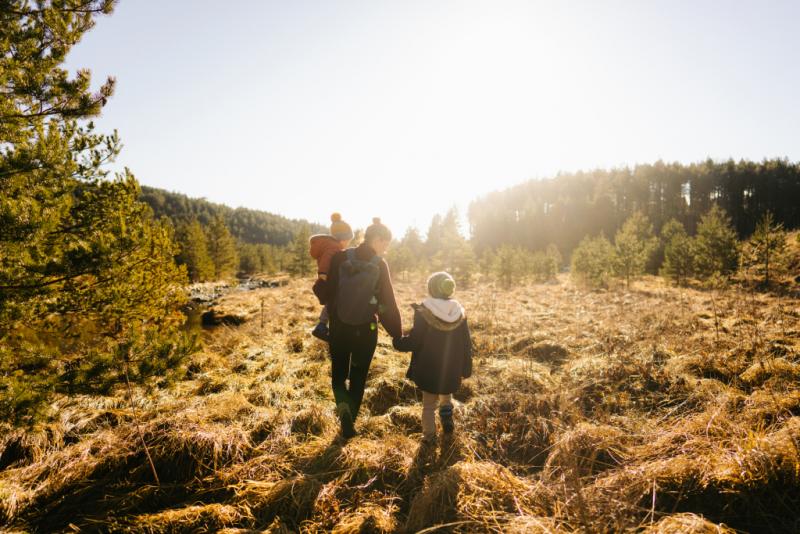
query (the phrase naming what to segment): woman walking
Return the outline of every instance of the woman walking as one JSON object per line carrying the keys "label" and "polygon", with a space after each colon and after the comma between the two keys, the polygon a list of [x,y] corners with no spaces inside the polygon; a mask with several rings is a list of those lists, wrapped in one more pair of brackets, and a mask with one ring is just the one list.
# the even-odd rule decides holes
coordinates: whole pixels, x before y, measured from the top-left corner
{"label": "woman walking", "polygon": [[331,260],[328,282],[323,293],[330,312],[330,352],[332,363],[331,381],[343,437],[349,439],[355,435],[354,423],[362,401],[367,375],[377,344],[378,320],[393,338],[402,335],[401,317],[396,303],[388,266],[383,257],[392,239],[391,231],[376,217],[366,230],[364,241],[361,245],[337,253]]}

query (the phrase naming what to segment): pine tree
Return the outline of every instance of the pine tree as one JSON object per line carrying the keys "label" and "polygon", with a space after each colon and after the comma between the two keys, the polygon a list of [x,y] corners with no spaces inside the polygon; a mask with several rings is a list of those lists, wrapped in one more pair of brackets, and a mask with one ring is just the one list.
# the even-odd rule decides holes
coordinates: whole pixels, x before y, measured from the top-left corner
{"label": "pine tree", "polygon": [[725,211],[715,204],[702,218],[698,225],[695,240],[695,270],[699,277],[706,279],[717,273],[725,277],[735,272],[738,266],[739,256],[739,245],[736,233],[732,226],[731,221]]}
{"label": "pine tree", "polygon": [[421,238],[419,231],[414,227],[408,229],[401,241],[401,244],[405,246],[410,252],[417,262],[421,262],[424,251],[425,244]]}
{"label": "pine tree", "polygon": [[425,246],[429,254],[428,258],[431,270],[438,271],[448,271],[455,276],[464,287],[468,286],[477,268],[477,262],[475,253],[471,245],[461,233],[460,228],[458,211],[453,207],[442,217],[437,215],[433,218]]}
{"label": "pine tree", "polygon": [[645,267],[657,245],[657,241],[654,237],[652,225],[645,215],[638,211],[629,217],[615,236],[616,259],[617,273],[626,280],[626,288],[630,288],[631,278],[644,273]]}
{"label": "pine tree", "polygon": [[455,243],[450,252],[450,259],[452,274],[460,285],[461,287],[466,288],[470,287],[473,278],[477,270],[477,259],[474,250],[469,242],[462,238]]}
{"label": "pine tree", "polygon": [[560,267],[562,259],[560,253],[555,245],[549,245],[545,251],[535,251],[527,254],[528,271],[536,282],[546,282],[555,279]]}
{"label": "pine tree", "polygon": [[233,278],[236,274],[239,262],[236,247],[235,241],[221,216],[217,216],[212,221],[207,230],[208,233],[207,238],[209,255],[214,267],[214,277],[218,280],[225,280]]}
{"label": "pine tree", "polygon": [[425,253],[428,258],[432,258],[441,250],[444,238],[443,239],[442,217],[438,214],[433,217],[426,236],[425,247]]}
{"label": "pine tree", "polygon": [[108,79],[95,94],[91,92],[89,71],[80,71],[73,77],[60,67],[72,46],[92,27],[96,16],[112,12],[113,0],[67,0],[56,2],[5,1],[0,13],[0,172],[0,420],[27,425],[47,415],[53,395],[79,393],[107,393],[122,381],[142,382],[156,377],[168,379],[190,347],[181,341],[178,331],[186,272],[172,261],[176,252],[170,226],[154,219],[150,208],[139,202],[140,186],[128,171],[111,180],[103,166],[117,155],[121,146],[116,135],[97,135],[91,122],[113,92],[114,80]]}
{"label": "pine tree", "polygon": [[767,211],[759,220],[748,244],[748,251],[752,261],[764,272],[764,285],[768,286],[770,282],[770,274],[780,268],[786,248],[786,233],[782,224],[776,224],[772,212]]}
{"label": "pine tree", "polygon": [[197,282],[212,280],[215,275],[215,268],[208,251],[208,245],[205,233],[200,222],[196,218],[187,223],[180,224],[176,233],[176,237],[180,251],[176,258],[177,263],[186,266],[188,276],[190,281]]}
{"label": "pine tree", "polygon": [[503,245],[496,250],[492,257],[493,259],[492,271],[502,287],[509,288],[522,280],[526,271],[526,265],[525,254],[519,247],[515,247],[508,245]]}
{"label": "pine tree", "polygon": [[246,243],[240,243],[238,247],[239,267],[239,272],[250,275],[258,273],[262,271],[261,257],[259,253],[259,246],[257,245]]}
{"label": "pine tree", "polygon": [[556,275],[561,270],[563,263],[563,257],[560,250],[555,244],[551,243],[546,247],[545,252],[548,257],[549,257],[555,268]]}
{"label": "pine tree", "polygon": [[670,278],[680,285],[684,285],[693,273],[694,263],[694,249],[692,240],[687,234],[682,224],[675,219],[670,219],[661,230],[661,236],[664,243],[664,260],[661,269],[661,275]]}
{"label": "pine tree", "polygon": [[258,247],[259,258],[262,271],[267,274],[275,274],[279,269],[278,247],[272,245],[260,244]]}
{"label": "pine tree", "polygon": [[304,226],[296,236],[289,248],[288,255],[288,263],[286,267],[290,274],[297,276],[304,277],[309,276],[314,270],[313,260],[310,255],[309,248],[310,231],[308,226]]}
{"label": "pine tree", "polygon": [[478,263],[477,267],[482,276],[492,280],[495,274],[494,267],[496,260],[495,255],[495,251],[491,249],[485,249],[478,258]]}
{"label": "pine tree", "polygon": [[593,287],[607,287],[610,278],[616,271],[616,252],[613,246],[603,234],[596,237],[585,237],[572,253],[571,275],[577,282]]}
{"label": "pine tree", "polygon": [[399,274],[405,280],[407,280],[407,275],[409,271],[413,270],[416,262],[415,258],[412,254],[410,249],[401,242],[390,248],[387,254],[387,260],[393,272]]}
{"label": "pine tree", "polygon": [[424,262],[424,244],[420,237],[419,232],[414,228],[409,228],[403,238],[395,245],[390,248],[387,255],[387,259],[393,271],[400,274],[405,278],[408,272],[421,269]]}

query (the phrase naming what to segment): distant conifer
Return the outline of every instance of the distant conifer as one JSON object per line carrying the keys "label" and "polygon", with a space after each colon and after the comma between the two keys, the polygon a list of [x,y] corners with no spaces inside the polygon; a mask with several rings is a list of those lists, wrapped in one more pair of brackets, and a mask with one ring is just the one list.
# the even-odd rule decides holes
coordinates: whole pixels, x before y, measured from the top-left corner
{"label": "distant conifer", "polygon": [[616,234],[615,241],[617,274],[626,280],[626,287],[630,287],[631,280],[636,276],[644,273],[645,268],[658,242],[653,235],[652,224],[642,212],[635,212],[625,222],[621,228]]}
{"label": "distant conifer", "polygon": [[180,251],[176,258],[179,264],[185,265],[190,281],[197,282],[212,280],[215,276],[215,268],[208,250],[207,238],[201,225],[197,219],[193,219],[188,223],[184,223],[178,226],[176,237]]}
{"label": "distant conifer", "polygon": [[211,222],[207,230],[208,252],[214,267],[214,276],[216,280],[226,280],[235,277],[238,268],[239,262],[235,241],[221,216],[216,216]]}
{"label": "distant conifer", "polygon": [[763,275],[763,281],[765,285],[769,285],[771,276],[774,272],[779,271],[782,266],[787,245],[785,231],[782,224],[776,224],[772,212],[768,211],[759,219],[754,233],[750,239],[747,248],[750,262],[758,266]]}
{"label": "distant conifer", "polygon": [[698,225],[695,240],[695,267],[697,275],[705,280],[717,273],[723,276],[730,275],[737,270],[739,258],[739,244],[736,233],[731,224],[731,220],[723,209],[715,204],[702,218]]}
{"label": "distant conifer", "polygon": [[310,230],[308,226],[303,226],[291,244],[288,253],[288,263],[287,268],[290,274],[297,276],[304,277],[310,275],[314,270],[314,264],[309,252],[309,248]]}
{"label": "distant conifer", "polygon": [[585,237],[572,253],[571,275],[577,282],[592,287],[607,287],[610,279],[616,271],[616,252],[614,247],[603,234],[596,237]]}
{"label": "distant conifer", "polygon": [[692,240],[687,234],[683,225],[675,219],[671,219],[662,227],[661,235],[664,245],[664,260],[661,269],[662,276],[668,277],[680,285],[684,285],[692,275],[694,266],[694,249]]}

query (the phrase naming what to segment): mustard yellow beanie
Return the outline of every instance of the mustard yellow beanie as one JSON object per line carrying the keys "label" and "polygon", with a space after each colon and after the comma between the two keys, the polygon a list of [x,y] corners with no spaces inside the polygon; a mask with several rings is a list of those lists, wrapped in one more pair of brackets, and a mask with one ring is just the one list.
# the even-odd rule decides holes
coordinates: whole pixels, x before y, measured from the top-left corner
{"label": "mustard yellow beanie", "polygon": [[336,239],[340,241],[345,241],[352,240],[354,236],[353,232],[349,224],[342,220],[341,214],[337,213],[333,213],[331,216],[332,223],[330,227],[330,234]]}

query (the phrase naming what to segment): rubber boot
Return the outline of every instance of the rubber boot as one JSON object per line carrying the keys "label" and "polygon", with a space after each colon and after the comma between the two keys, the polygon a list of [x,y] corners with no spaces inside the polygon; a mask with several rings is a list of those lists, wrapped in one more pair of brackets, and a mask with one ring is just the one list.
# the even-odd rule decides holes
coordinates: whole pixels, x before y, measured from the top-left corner
{"label": "rubber boot", "polygon": [[311,332],[313,336],[325,342],[329,342],[330,338],[329,330],[326,324],[322,323],[318,323],[315,328]]}
{"label": "rubber boot", "polygon": [[337,404],[337,412],[340,420],[342,437],[346,439],[350,439],[356,435],[351,411],[349,405],[345,402]]}
{"label": "rubber boot", "polygon": [[439,407],[439,412],[440,422],[442,426],[443,432],[446,434],[451,434],[454,430],[453,409],[453,405],[443,405]]}

